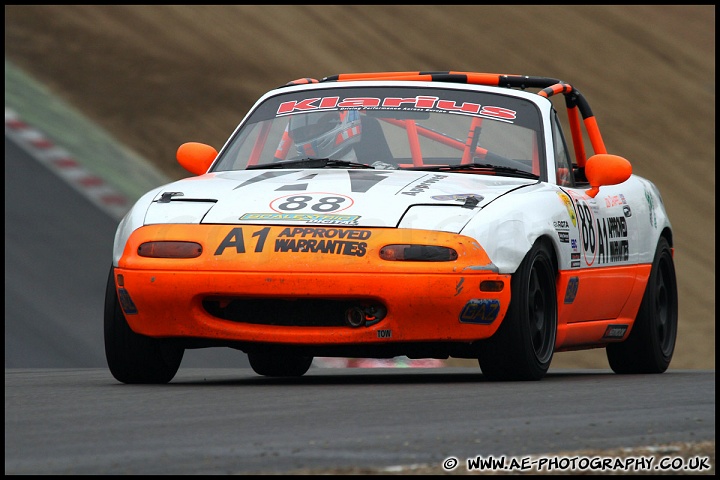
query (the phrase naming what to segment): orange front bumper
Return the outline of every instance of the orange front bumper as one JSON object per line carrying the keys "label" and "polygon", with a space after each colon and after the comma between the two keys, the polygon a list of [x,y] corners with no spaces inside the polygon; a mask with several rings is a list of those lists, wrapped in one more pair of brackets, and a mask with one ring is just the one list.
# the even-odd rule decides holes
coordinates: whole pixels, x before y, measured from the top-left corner
{"label": "orange front bumper", "polygon": [[[140,228],[132,234],[114,273],[128,323],[135,332],[154,337],[184,337],[246,342],[266,342],[305,345],[343,345],[361,343],[471,341],[489,337],[496,331],[505,315],[510,301],[510,275],[498,275],[483,249],[471,238],[450,233],[416,230],[304,227],[208,225],[154,225]],[[257,323],[253,318],[223,318],[207,306],[209,300],[222,307],[232,302],[298,302],[354,302],[382,305],[386,310],[380,320],[368,322],[367,326],[353,327],[339,322],[322,326],[312,324],[294,325],[291,318]],[[415,244],[445,246],[457,250],[458,260],[430,262],[382,260],[379,255],[380,248],[390,244]],[[202,254],[196,258],[147,258],[138,255],[138,247],[145,242],[158,240],[191,241],[202,244]],[[480,283],[488,281],[502,281],[504,287],[499,291],[481,291]]]}

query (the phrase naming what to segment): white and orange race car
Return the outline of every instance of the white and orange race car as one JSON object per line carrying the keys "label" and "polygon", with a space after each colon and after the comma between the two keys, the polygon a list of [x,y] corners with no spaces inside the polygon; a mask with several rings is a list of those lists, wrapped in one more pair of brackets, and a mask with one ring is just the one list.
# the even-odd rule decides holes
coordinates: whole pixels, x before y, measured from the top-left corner
{"label": "white and orange race car", "polygon": [[462,72],[386,72],[295,80],[260,97],[220,151],[196,142],[180,145],[176,159],[194,176],[156,188],[139,199],[117,228],[106,296],[105,347],[109,369],[123,383],[166,383],[177,374],[185,349],[223,346],[245,351],[256,374],[271,376],[302,376],[316,357],[443,359],[451,357],[477,359],[484,376],[491,380],[539,380],[546,374],[555,352],[605,347],[611,369],[618,373],[662,373],[670,364],[677,334],[678,308],[672,229],[658,190],[651,181],[633,174],[627,159],[607,153],[598,125],[585,98],[571,85],[553,78]]}

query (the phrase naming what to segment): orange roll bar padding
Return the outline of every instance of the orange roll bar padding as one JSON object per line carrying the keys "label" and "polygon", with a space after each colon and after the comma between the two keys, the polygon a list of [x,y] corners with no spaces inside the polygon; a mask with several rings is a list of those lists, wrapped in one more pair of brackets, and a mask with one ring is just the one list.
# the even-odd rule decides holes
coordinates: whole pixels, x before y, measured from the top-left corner
{"label": "orange roll bar padding", "polygon": [[461,160],[461,164],[468,164],[472,162],[473,156],[471,150],[476,133],[475,133],[477,129],[481,128],[483,118],[479,117],[473,117],[471,123],[471,124],[465,144],[463,155]]}
{"label": "orange roll bar padding", "polygon": [[275,153],[274,157],[280,160],[284,160],[286,159],[293,141],[290,136],[288,131],[289,125],[285,129],[282,136]]}
{"label": "orange roll bar padding", "polygon": [[586,163],[586,154],[584,146],[584,142],[582,137],[579,113],[577,106],[573,105],[574,106],[568,106],[568,117],[575,153],[576,162],[579,168],[584,168]]}
{"label": "orange roll bar padding", "polygon": [[414,166],[423,166],[423,161],[422,154],[418,134],[418,129],[415,121],[411,119],[408,119],[404,121],[409,143],[412,158]]}
{"label": "orange roll bar padding", "polygon": [[499,74],[452,71],[403,71],[401,72],[387,72],[353,73],[341,74],[324,77],[320,82],[364,80],[393,80],[416,81],[430,81],[475,84],[493,86],[500,86],[512,88],[545,88],[557,84],[565,84],[557,79],[544,77],[524,76],[512,74]]}
{"label": "orange roll bar padding", "polygon": [[286,86],[295,85],[308,84],[315,83],[319,83],[319,80],[311,78],[301,78],[287,83]]}
{"label": "orange roll bar padding", "polygon": [[435,72],[410,71],[406,72],[392,72],[360,73],[342,74],[326,77],[321,81],[342,81],[365,80],[394,80],[417,81],[439,81],[488,85],[497,86],[502,75],[481,73],[448,71],[446,72]]}
{"label": "orange roll bar padding", "polygon": [[538,92],[538,95],[542,96],[547,98],[553,95],[561,93],[565,95],[569,94],[573,91],[573,87],[571,85],[563,83],[559,83],[548,87]]}
{"label": "orange roll bar padding", "polygon": [[[460,83],[476,84],[492,86],[499,86],[524,89],[529,88],[538,88],[542,89],[556,85],[568,85],[560,80],[546,77],[526,76],[511,74],[500,74],[453,71],[397,71],[395,72],[373,72],[340,74],[324,77],[320,82],[364,80],[394,80],[417,81],[430,81]],[[300,79],[295,82],[305,83],[305,79]]]}
{"label": "orange roll bar padding", "polygon": [[586,127],[587,132],[595,154],[603,154],[608,153],[605,146],[596,121],[595,116],[591,116],[584,119],[584,123]]}
{"label": "orange roll bar padding", "polygon": [[[465,144],[461,141],[449,137],[445,135],[424,127],[415,125],[416,130],[419,135],[426,137],[443,144],[460,150],[464,149]],[[387,118],[379,118],[383,121],[406,129],[406,125],[403,120],[399,120]],[[488,151],[480,146],[475,148],[476,155],[483,156],[487,155]]]}
{"label": "orange roll bar padding", "polygon": [[[576,152],[576,159],[579,167],[585,166],[586,156],[581,135],[580,135],[576,112],[574,112],[575,106],[577,106],[583,118],[583,122],[595,154],[605,154],[607,151],[598,126],[594,116],[588,104],[582,95],[571,86],[564,83],[560,83],[546,88],[537,93],[547,98],[555,94],[563,93],[569,101],[567,102],[568,112],[572,134]],[[577,156],[581,153],[581,157]]]}

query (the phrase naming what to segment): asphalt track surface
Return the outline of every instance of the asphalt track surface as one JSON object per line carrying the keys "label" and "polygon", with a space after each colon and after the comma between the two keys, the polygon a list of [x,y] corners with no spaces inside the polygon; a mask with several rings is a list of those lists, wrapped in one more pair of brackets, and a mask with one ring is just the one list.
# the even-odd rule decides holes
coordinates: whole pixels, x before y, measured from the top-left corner
{"label": "asphalt track surface", "polygon": [[5,474],[227,474],[278,473],[298,471],[330,472],[352,467],[385,472],[411,471],[411,465],[440,465],[451,456],[460,460],[459,473],[466,470],[466,458],[524,455],[715,439],[715,372],[673,371],[661,375],[623,376],[597,371],[551,373],[540,382],[491,383],[469,368],[409,369],[311,369],[303,378],[286,380],[256,376],[250,369],[182,369],[168,386],[133,386],[118,384],[105,369],[10,369],[5,371]]}
{"label": "asphalt track surface", "polygon": [[239,474],[305,471],[335,472],[354,467],[376,472],[411,472],[416,465],[440,466],[448,457],[458,457],[462,474],[465,459],[479,456],[511,456],[715,440],[715,371],[675,370],[661,375],[623,376],[600,370],[554,371],[540,382],[487,383],[479,370],[464,368],[412,369],[312,369],[301,379],[282,380],[260,377],[247,367],[245,355],[230,349],[189,351],[174,381],[164,386],[133,386],[117,383],[105,366],[102,339],[102,301],[116,221],[28,155],[6,136],[5,223],[6,232],[5,379],[5,474]]}

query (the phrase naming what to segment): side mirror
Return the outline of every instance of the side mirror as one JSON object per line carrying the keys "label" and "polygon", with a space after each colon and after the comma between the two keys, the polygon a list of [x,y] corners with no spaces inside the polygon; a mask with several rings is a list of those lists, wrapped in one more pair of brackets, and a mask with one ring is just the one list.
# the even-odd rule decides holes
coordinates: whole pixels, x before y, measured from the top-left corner
{"label": "side mirror", "polygon": [[176,159],[181,166],[188,171],[196,175],[201,175],[207,172],[210,166],[217,156],[217,150],[211,146],[201,143],[193,142],[189,142],[181,145],[178,149],[176,155]]}
{"label": "side mirror", "polygon": [[587,161],[585,167],[585,175],[590,184],[591,188],[586,191],[589,196],[594,198],[598,194],[600,186],[620,184],[629,179],[632,174],[632,166],[629,161],[622,157],[616,155],[606,154],[597,154],[590,157]]}

